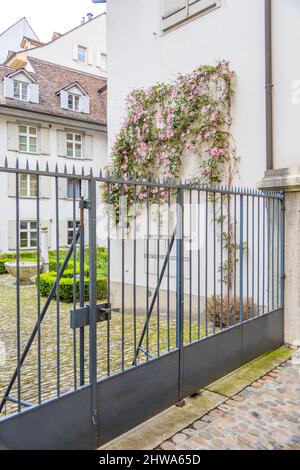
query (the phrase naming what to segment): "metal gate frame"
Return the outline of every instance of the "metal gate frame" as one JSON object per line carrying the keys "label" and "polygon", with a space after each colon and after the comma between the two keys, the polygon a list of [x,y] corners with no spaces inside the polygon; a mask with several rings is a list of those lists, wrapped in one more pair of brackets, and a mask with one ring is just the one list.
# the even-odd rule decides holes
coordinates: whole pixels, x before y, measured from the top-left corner
{"label": "metal gate frame", "polygon": [[[0,420],[0,449],[95,449],[147,420],[202,388],[259,356],[282,345],[284,341],[284,312],[283,307],[252,319],[242,321],[241,323],[194,343],[185,345],[183,336],[184,308],[184,298],[183,271],[184,267],[183,212],[183,192],[186,185],[176,184],[177,202],[182,209],[180,218],[177,224],[176,250],[177,278],[177,346],[175,350],[102,380],[97,380],[97,324],[98,320],[96,254],[96,210],[97,206],[96,183],[109,181],[102,176],[95,178],[92,174],[88,177],[89,197],[85,207],[89,210],[89,274],[90,280],[88,313],[89,317],[89,383],[73,391],[58,398],[27,409],[7,418]],[[284,196],[271,193],[268,197],[275,197],[282,202],[281,258],[282,262],[281,285],[283,299],[284,267]],[[36,175],[48,174],[37,169]],[[244,195],[241,189],[237,194]],[[221,190],[217,188],[212,188],[216,192]],[[12,168],[8,171],[20,171]],[[74,177],[74,171],[69,177]]]}

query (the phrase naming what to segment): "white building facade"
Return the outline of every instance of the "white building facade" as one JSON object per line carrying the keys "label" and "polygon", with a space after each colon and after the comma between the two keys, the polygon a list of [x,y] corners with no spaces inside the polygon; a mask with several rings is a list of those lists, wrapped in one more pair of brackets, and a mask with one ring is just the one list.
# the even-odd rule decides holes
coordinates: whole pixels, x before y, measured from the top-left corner
{"label": "white building facade", "polygon": [[52,40],[48,43],[44,44],[40,46],[22,50],[18,47],[16,54],[12,55],[5,63],[5,65],[17,68],[28,66],[28,57],[32,57],[76,70],[80,72],[106,77],[107,56],[106,37],[106,14],[104,13],[93,18],[88,19],[83,23],[64,34],[54,33]]}
{"label": "white building facade", "polygon": [[[300,3],[296,0],[270,0],[170,0],[127,0],[123,1],[109,0],[107,4],[108,29],[108,97],[110,105],[108,111],[109,146],[112,146],[126,113],[126,97],[132,90],[153,85],[157,82],[170,82],[180,73],[189,73],[199,65],[214,65],[221,60],[229,61],[232,69],[236,73],[235,92],[232,109],[233,124],[231,130],[240,159],[239,172],[235,179],[236,186],[255,187],[267,170],[267,155],[272,156],[272,166],[276,169],[299,166],[297,138],[297,127],[300,120],[299,89],[300,70],[297,55],[289,53],[299,41],[299,27]],[[133,244],[128,239],[125,243],[125,281],[128,292],[132,291],[133,270],[132,266]],[[138,265],[137,280],[143,305],[145,305],[145,263]],[[115,294],[116,304],[120,303],[120,269],[115,269],[112,261],[112,279],[116,282]],[[195,177],[199,157],[195,154],[193,168],[183,162],[183,178]],[[270,64],[267,45],[272,38],[273,60],[272,69],[273,77],[267,76],[266,69]],[[273,92],[273,115],[266,111],[266,89]],[[146,249],[143,240],[138,247],[137,259],[146,259]],[[150,274],[150,286],[153,294],[157,281],[157,267]],[[185,254],[187,261],[185,292],[189,290],[189,252]],[[272,127],[273,149],[271,153],[266,121]],[[121,257],[121,243],[115,242],[115,260]],[[258,251],[249,247],[249,254],[256,260]],[[201,292],[204,292],[205,273],[201,272]],[[154,250],[151,257],[155,266],[157,257]],[[193,287],[193,297],[197,297],[197,289]],[[175,292],[175,280],[170,287]],[[193,271],[193,277],[197,279],[197,273]],[[267,19],[267,10],[271,16]],[[214,291],[209,287],[210,294]]]}
{"label": "white building facade", "polygon": [[[151,85],[158,81],[170,81],[179,73],[189,73],[199,64],[215,64],[220,60],[228,60],[237,75],[233,108],[233,122],[232,133],[236,140],[237,152],[241,156],[240,171],[240,182],[245,185],[255,186],[258,179],[262,177],[266,168],[265,79],[265,0],[199,0],[195,1],[177,0],[127,0],[120,2],[116,0],[109,0],[107,5],[109,61],[109,75],[108,90],[110,105],[108,112],[109,132],[109,141],[111,145],[125,113],[125,97],[132,89]],[[290,167],[299,164],[297,140],[297,130],[300,117],[300,107],[295,100],[299,86],[300,72],[297,54],[289,53],[299,41],[300,32],[298,26],[300,11],[300,3],[296,0],[272,0],[273,45],[274,139],[274,168]],[[118,80],[121,73],[124,80]]]}
{"label": "white building facade", "polygon": [[[65,165],[70,172],[74,166],[77,172],[81,172],[83,167],[87,175],[91,168],[97,173],[106,164],[107,156],[106,115],[106,80],[36,59],[29,59],[31,72],[0,66],[1,81],[0,86],[0,152],[3,166],[6,157],[10,167],[15,167],[17,158],[20,168],[28,166],[34,170],[38,161],[40,169],[45,169],[47,163],[53,171],[56,165],[63,173]],[[20,231],[21,249],[27,251],[35,250],[37,233],[36,218],[36,204],[37,182],[34,176],[21,175],[19,182],[20,210]],[[0,253],[16,250],[16,175],[1,173],[1,190]],[[73,234],[73,198],[75,190],[76,201],[82,196],[88,198],[86,183],[78,181],[73,189],[73,184],[65,179],[60,179],[58,183],[59,193],[59,230],[60,234],[59,245],[65,247],[71,243]],[[40,181],[40,224],[49,228],[49,247],[54,249],[56,245],[55,231],[56,227],[55,217],[56,191],[54,178],[43,176]],[[79,204],[76,202],[76,216],[79,222]]]}
{"label": "white building facade", "polygon": [[24,37],[34,40],[38,41],[38,38],[30,25],[25,17],[24,17],[0,34],[0,63],[3,63],[7,58],[9,51],[15,52],[20,50],[22,41]]}

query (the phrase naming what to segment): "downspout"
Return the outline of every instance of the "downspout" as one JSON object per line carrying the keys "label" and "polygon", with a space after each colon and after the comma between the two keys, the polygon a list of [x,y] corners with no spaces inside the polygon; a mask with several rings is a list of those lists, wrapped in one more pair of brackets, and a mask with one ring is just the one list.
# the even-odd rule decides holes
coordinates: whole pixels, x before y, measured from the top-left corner
{"label": "downspout", "polygon": [[265,91],[266,101],[266,170],[273,170],[274,166],[273,161],[273,81],[272,46],[272,0],[265,0],[265,85],[266,93]]}

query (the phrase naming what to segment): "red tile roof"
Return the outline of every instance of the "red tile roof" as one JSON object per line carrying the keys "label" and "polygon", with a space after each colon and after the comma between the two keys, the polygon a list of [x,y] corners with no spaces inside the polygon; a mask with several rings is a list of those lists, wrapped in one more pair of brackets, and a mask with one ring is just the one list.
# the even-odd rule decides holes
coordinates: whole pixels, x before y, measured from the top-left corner
{"label": "red tile roof", "polygon": [[[28,57],[29,63],[34,71],[34,73],[30,72],[30,74],[36,81],[39,86],[39,104],[18,101],[10,98],[4,98],[4,93],[3,78],[16,71],[15,68],[0,66],[0,106],[2,105],[54,115],[61,117],[66,117],[103,125],[107,125],[107,98],[106,79],[87,74],[55,64],[40,60],[40,59]],[[60,97],[56,95],[58,91],[67,87],[76,82],[86,91],[90,98],[90,113],[87,114],[69,111],[60,108]]]}

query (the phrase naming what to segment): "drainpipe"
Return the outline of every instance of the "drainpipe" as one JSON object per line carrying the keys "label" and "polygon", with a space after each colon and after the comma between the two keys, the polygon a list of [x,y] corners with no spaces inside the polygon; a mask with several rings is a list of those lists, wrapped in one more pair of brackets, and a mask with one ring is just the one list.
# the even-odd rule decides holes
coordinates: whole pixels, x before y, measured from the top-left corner
{"label": "drainpipe", "polygon": [[274,166],[273,163],[273,78],[272,55],[272,0],[265,0],[265,72],[266,104],[266,170],[272,170]]}

